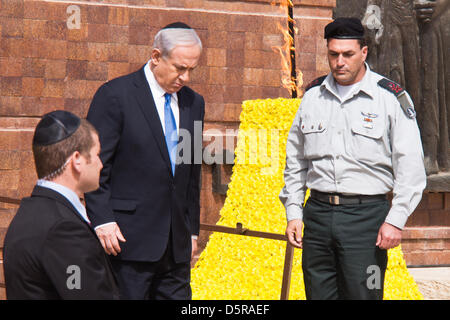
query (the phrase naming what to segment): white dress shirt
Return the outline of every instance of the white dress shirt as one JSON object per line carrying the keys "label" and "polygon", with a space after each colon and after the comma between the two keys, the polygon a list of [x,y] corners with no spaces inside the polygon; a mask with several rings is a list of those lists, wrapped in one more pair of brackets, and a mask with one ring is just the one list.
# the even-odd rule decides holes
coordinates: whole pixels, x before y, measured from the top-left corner
{"label": "white dress shirt", "polygon": [[[160,86],[155,78],[153,73],[150,68],[150,61],[144,66],[144,72],[152,94],[164,133],[165,133],[165,119],[164,115],[165,99],[165,95],[166,93],[162,87]],[[179,134],[179,118],[180,118],[179,114],[178,97],[176,92],[171,95],[171,108],[176,122],[177,134]]]}

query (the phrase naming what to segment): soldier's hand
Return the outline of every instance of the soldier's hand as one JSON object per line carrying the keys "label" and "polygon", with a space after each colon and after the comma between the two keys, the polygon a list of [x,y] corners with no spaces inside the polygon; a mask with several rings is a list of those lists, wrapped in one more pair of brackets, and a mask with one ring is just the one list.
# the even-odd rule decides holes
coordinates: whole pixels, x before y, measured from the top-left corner
{"label": "soldier's hand", "polygon": [[390,224],[385,222],[380,228],[379,231],[377,238],[376,246],[377,246],[381,249],[390,249],[395,247],[399,245],[401,241],[402,237],[402,230]]}
{"label": "soldier's hand", "polygon": [[295,247],[298,248],[302,248],[302,229],[303,225],[302,220],[298,219],[294,219],[294,220],[289,221],[286,230],[286,234],[288,238],[289,243]]}
{"label": "soldier's hand", "polygon": [[119,241],[124,242],[126,241],[119,228],[116,222],[100,227],[95,230],[100,241],[106,253],[109,255],[113,254],[115,256],[121,252],[121,247],[120,249]]}

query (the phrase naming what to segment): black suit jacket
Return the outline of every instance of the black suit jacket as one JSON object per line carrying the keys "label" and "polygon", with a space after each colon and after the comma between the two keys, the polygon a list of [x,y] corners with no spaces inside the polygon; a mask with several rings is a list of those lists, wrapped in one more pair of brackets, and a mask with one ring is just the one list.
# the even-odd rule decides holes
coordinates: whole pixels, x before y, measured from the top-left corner
{"label": "black suit jacket", "polygon": [[[60,194],[50,189],[36,186],[33,191],[31,197],[23,199],[17,213],[10,224],[4,242],[4,271],[6,287],[6,294],[8,299],[118,299],[118,289],[110,263],[95,233],[66,198]],[[78,274],[80,287],[76,288],[77,278]],[[78,271],[69,266],[79,267]]]}
{"label": "black suit jacket", "polygon": [[[204,98],[186,86],[178,92],[180,139],[178,150],[179,156],[185,161],[176,165],[175,176],[172,175],[168,152],[161,123],[143,68],[136,72],[113,80],[102,85],[95,94],[86,118],[98,129],[101,145],[101,159],[104,166],[101,172],[99,189],[86,195],[88,214],[94,226],[114,221],[118,224],[127,242],[120,244],[122,251],[116,258],[131,261],[157,261],[162,257],[168,244],[169,234],[172,234],[173,254],[176,263],[189,261],[191,257],[191,236],[199,232],[200,207],[199,203],[203,121],[204,115]],[[194,138],[194,126],[197,132]],[[193,150],[197,152],[196,158]]]}

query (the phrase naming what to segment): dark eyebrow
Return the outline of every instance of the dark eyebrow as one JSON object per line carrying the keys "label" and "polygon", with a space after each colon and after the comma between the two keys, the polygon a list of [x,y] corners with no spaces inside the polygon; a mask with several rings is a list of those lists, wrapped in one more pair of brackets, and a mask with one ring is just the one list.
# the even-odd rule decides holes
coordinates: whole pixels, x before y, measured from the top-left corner
{"label": "dark eyebrow", "polygon": [[[342,54],[355,54],[355,51],[351,50],[347,50],[349,51],[342,52]],[[339,54],[341,53],[331,50],[329,50],[329,53],[332,54]]]}

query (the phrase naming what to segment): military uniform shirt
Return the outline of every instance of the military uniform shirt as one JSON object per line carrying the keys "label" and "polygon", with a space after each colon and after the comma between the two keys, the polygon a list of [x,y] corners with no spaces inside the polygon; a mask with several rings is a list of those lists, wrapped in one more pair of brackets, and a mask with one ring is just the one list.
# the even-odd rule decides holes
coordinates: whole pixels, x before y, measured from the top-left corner
{"label": "military uniform shirt", "polygon": [[[384,77],[370,70],[366,63],[366,72],[361,82],[353,88],[344,101],[339,96],[334,78],[330,73],[320,86],[316,86],[307,91],[304,96],[289,133],[286,148],[286,166],[284,175],[285,185],[280,194],[280,199],[285,207],[288,221],[303,218],[302,205],[307,188],[329,193],[335,193],[369,195],[384,194],[393,191],[392,206],[385,221],[399,228],[403,228],[409,216],[420,202],[426,183],[426,176],[423,161],[423,153],[419,130],[415,118],[407,117],[395,95],[377,84]],[[412,105],[411,98],[407,96]]]}

